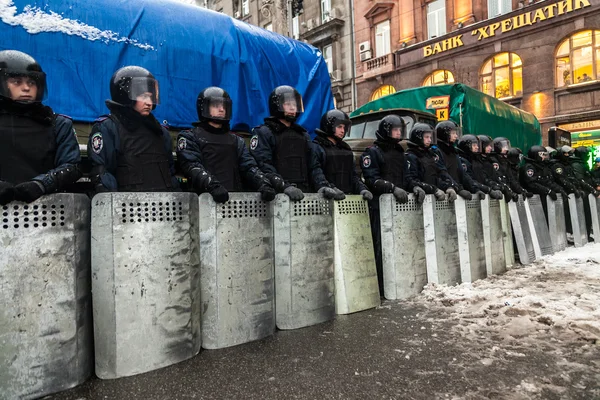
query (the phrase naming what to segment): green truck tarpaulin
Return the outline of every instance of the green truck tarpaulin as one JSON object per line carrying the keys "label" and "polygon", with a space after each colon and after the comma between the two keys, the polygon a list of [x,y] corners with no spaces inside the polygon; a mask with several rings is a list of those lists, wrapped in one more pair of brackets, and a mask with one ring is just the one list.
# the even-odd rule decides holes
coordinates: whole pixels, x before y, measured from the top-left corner
{"label": "green truck tarpaulin", "polygon": [[437,110],[426,108],[427,99],[438,96],[450,96],[449,109],[449,118],[460,125],[462,111],[462,120],[463,134],[486,134],[493,137],[505,137],[510,140],[512,146],[521,148],[525,154],[531,146],[541,144],[542,140],[540,123],[534,115],[510,105],[463,84],[431,86],[403,90],[370,102],[352,112],[351,117],[376,111],[394,108],[409,108],[429,112],[435,115]]}

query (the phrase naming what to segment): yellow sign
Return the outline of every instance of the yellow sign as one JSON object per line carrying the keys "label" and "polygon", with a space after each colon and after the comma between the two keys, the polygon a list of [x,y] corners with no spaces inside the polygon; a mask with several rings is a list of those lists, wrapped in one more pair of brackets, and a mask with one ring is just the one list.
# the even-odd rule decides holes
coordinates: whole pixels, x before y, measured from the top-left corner
{"label": "yellow sign", "polygon": [[573,132],[576,131],[587,130],[595,128],[600,128],[600,120],[593,120],[591,121],[586,121],[559,125],[559,128],[569,131]]}
{"label": "yellow sign", "polygon": [[[478,28],[472,31],[471,36],[478,36],[477,40],[480,41],[487,38],[496,36],[497,33],[503,33],[512,31],[523,27],[528,26],[566,14],[591,6],[590,0],[564,0],[513,17]],[[462,39],[462,34],[458,35],[424,47],[424,57],[428,57],[432,55],[447,51],[464,45]]]}
{"label": "yellow sign", "polygon": [[449,109],[447,108],[443,108],[445,109],[436,109],[436,116],[439,121],[444,121],[449,119]]}
{"label": "yellow sign", "polygon": [[448,108],[449,106],[450,96],[433,96],[435,97],[431,97],[426,100],[426,109],[431,109]]}

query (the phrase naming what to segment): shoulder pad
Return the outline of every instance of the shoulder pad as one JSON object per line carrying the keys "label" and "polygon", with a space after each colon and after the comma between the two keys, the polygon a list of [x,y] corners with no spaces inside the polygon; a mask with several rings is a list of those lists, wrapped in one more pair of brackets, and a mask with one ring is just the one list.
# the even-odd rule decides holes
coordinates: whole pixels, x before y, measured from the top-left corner
{"label": "shoulder pad", "polygon": [[63,117],[72,121],[74,120],[69,116],[64,114],[55,114],[58,116]]}
{"label": "shoulder pad", "polygon": [[99,117],[93,122],[98,123],[105,121],[105,120],[110,118],[109,117],[108,115],[103,115]]}

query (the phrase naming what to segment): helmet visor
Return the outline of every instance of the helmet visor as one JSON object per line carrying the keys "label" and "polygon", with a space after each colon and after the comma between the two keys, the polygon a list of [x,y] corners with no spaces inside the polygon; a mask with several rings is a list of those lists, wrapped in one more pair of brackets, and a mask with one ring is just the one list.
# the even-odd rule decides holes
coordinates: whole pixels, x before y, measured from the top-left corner
{"label": "helmet visor", "polygon": [[284,114],[288,114],[290,115],[295,114],[297,115],[305,111],[304,109],[301,95],[299,93],[288,92],[279,94],[278,105],[278,110]]}
{"label": "helmet visor", "polygon": [[135,101],[141,100],[140,97],[145,98],[149,97],[154,105],[160,104],[159,86],[158,81],[152,78],[144,77],[135,77],[131,79],[127,92],[130,100]]}
{"label": "helmet visor", "polygon": [[503,140],[496,142],[495,146],[498,153],[503,154],[507,153],[510,150],[511,146],[510,142],[507,138],[506,140]]}
{"label": "helmet visor", "polygon": [[220,97],[208,97],[203,99],[204,103],[202,110],[202,117],[208,119],[228,121],[231,119],[232,113],[232,102],[230,98]]}
{"label": "helmet visor", "polygon": [[0,78],[1,82],[0,89],[0,96],[8,98],[16,101],[37,102],[41,102],[47,98],[46,74],[43,72],[9,69],[0,69]]}

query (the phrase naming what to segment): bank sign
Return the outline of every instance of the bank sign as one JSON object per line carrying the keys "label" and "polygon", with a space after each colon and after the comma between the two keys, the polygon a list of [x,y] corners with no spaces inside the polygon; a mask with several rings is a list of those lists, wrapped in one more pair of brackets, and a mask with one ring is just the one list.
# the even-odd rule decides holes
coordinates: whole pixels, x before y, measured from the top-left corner
{"label": "bank sign", "polygon": [[[497,22],[475,29],[471,32],[471,36],[477,36],[477,42],[500,34],[516,30],[527,26],[531,26],[541,22],[591,6],[590,0],[565,0],[531,11]],[[437,54],[460,47],[464,46],[463,39],[463,34],[455,36],[424,47],[424,57],[428,57]]]}

